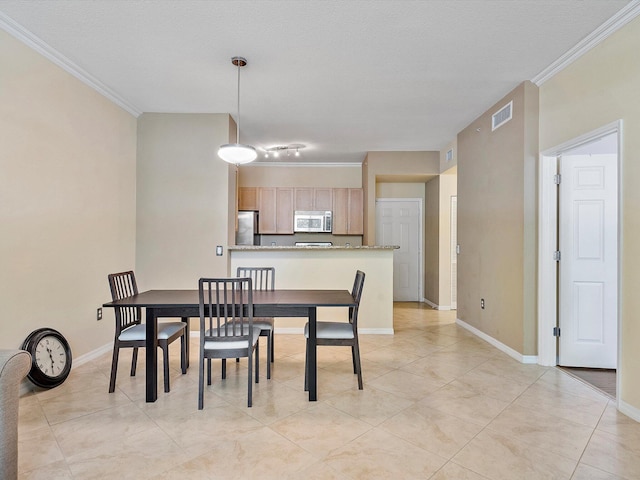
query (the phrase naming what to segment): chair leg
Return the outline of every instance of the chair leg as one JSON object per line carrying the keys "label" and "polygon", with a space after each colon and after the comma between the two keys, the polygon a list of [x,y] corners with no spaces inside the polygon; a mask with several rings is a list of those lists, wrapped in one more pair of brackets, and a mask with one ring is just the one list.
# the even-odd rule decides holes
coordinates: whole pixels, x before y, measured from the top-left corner
{"label": "chair leg", "polygon": [[136,371],[137,362],[138,354],[138,347],[133,347],[132,363],[130,375],[135,377]]}
{"label": "chair leg", "polygon": [[272,359],[271,361],[272,355],[272,343],[271,341],[273,336],[273,332],[271,330],[269,334],[267,337],[267,379],[271,379],[271,365]]}
{"label": "chair leg", "polygon": [[273,330],[271,330],[270,338],[271,346],[271,356],[270,360],[273,364],[274,360],[274,354],[275,340],[274,342],[275,336],[275,331]]}
{"label": "chair leg", "polygon": [[185,331],[181,338],[181,368],[182,374],[187,374],[188,361],[187,352],[188,336]]}
{"label": "chair leg", "polygon": [[189,367],[189,349],[190,329],[190,325],[189,320],[191,320],[187,317],[182,317],[182,322],[185,323],[185,333],[184,331],[185,339],[185,349],[186,365],[185,369]]}
{"label": "chair leg", "polygon": [[222,379],[226,379],[226,359],[223,358],[222,360],[221,369],[221,375]]}
{"label": "chair leg", "polygon": [[204,383],[204,359],[201,352],[200,356],[199,367],[199,380],[198,403],[198,409],[201,410],[203,409],[203,405]]}
{"label": "chair leg", "polygon": [[255,383],[259,383],[259,340],[256,344],[254,352],[255,356]]}
{"label": "chair leg", "polygon": [[357,373],[356,356],[355,349],[355,345],[353,345],[351,347],[352,355],[353,371],[355,375]]}
{"label": "chair leg", "polygon": [[[207,358],[207,385],[211,385],[211,359],[209,358]],[[224,363],[223,365],[223,370],[224,368]]]}
{"label": "chair leg", "polygon": [[116,344],[114,347],[112,361],[109,389],[109,393],[113,393],[115,389],[115,385],[116,379],[117,369],[119,354],[119,348]]}
{"label": "chair leg", "polygon": [[354,359],[357,371],[358,378],[358,382],[359,390],[363,390],[362,374],[361,369],[361,364],[359,350],[359,345],[357,340],[356,338],[356,342],[353,347],[354,353]]}
{"label": "chair leg", "polygon": [[167,394],[170,390],[170,381],[169,366],[168,343],[162,346],[163,355],[164,371],[164,390]]}

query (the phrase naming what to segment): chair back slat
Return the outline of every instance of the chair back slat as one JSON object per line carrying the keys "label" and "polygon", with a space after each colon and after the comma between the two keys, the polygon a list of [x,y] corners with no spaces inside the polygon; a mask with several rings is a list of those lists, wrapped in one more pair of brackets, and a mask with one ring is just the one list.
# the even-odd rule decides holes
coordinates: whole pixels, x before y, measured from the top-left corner
{"label": "chair back slat", "polygon": [[[107,275],[108,279],[112,298],[114,301],[129,297],[138,294],[137,282],[133,271],[127,271]],[[141,323],[141,307],[118,307],[114,309],[116,318],[116,338],[124,330],[129,327]]]}
{"label": "chair back slat", "polygon": [[252,279],[253,289],[255,291],[273,291],[275,288],[275,267],[237,267],[237,277],[247,277]]}
{"label": "chair back slat", "polygon": [[252,280],[247,278],[200,278],[199,284],[200,335],[202,341],[213,340],[217,342],[252,341],[253,311]]}

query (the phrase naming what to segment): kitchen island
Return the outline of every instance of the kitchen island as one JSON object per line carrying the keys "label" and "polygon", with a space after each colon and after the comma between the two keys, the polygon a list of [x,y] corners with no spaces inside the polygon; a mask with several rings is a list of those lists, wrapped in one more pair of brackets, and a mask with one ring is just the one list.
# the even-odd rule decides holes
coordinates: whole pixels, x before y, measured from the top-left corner
{"label": "kitchen island", "polygon": [[[358,329],[360,334],[393,334],[393,252],[398,246],[330,246],[326,247],[308,246],[228,246],[232,273],[234,275],[238,266],[273,266],[276,270],[276,287],[283,289],[344,289],[351,290],[357,270],[362,270],[366,275],[359,313]],[[306,319],[281,318],[276,320],[276,333],[301,333]],[[347,315],[346,309],[332,308],[318,308],[318,320],[346,320]]]}

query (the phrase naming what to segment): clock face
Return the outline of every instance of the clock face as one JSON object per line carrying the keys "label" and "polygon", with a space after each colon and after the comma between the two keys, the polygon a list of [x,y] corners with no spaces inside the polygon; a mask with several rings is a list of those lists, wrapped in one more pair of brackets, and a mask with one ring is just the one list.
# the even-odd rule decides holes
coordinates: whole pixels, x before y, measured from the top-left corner
{"label": "clock face", "polygon": [[35,358],[37,366],[44,375],[54,378],[59,376],[65,371],[65,367],[67,363],[67,355],[64,347],[59,339],[53,336],[45,336],[39,340],[35,347]]}
{"label": "clock face", "polygon": [[70,373],[72,364],[72,355],[70,347],[65,337],[59,332],[51,328],[46,327],[33,331],[24,341],[22,348],[31,354],[32,360],[32,364],[31,369],[27,376],[36,386],[43,388],[53,388],[63,383]]}

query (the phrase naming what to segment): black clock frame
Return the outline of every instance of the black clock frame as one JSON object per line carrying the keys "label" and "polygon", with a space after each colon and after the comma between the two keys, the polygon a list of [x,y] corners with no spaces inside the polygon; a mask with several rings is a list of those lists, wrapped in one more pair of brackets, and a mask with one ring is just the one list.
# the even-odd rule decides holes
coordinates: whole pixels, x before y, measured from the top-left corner
{"label": "black clock frame", "polygon": [[[31,368],[26,377],[37,386],[45,389],[53,388],[63,383],[70,373],[72,364],[72,353],[68,342],[64,336],[56,330],[48,327],[35,330],[27,337],[23,343],[22,348],[31,354],[32,362]],[[53,376],[46,375],[38,366],[35,356],[36,347],[42,338],[49,336],[56,337],[64,348],[67,361],[64,368],[60,374]]]}

